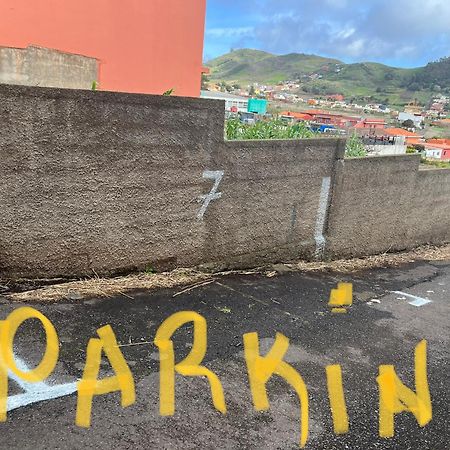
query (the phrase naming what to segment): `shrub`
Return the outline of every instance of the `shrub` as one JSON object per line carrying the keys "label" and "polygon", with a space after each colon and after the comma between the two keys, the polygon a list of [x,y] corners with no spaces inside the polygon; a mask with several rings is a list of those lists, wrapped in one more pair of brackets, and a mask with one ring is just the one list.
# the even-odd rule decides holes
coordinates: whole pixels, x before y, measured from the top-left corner
{"label": "shrub", "polygon": [[345,154],[346,157],[363,157],[367,156],[368,153],[360,137],[355,133],[354,133],[348,138],[347,142]]}
{"label": "shrub", "polygon": [[288,124],[283,121],[278,119],[267,121],[260,121],[253,124],[244,124],[238,119],[230,119],[226,121],[225,133],[228,140],[258,140],[281,139],[299,139],[312,138],[317,136],[318,134],[309,129],[305,123],[301,122],[292,125]]}

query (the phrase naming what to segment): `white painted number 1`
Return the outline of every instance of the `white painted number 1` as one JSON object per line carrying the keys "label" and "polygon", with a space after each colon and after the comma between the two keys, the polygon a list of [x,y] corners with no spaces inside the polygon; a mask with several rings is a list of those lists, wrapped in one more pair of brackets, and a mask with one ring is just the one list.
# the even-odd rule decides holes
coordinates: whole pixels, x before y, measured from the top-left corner
{"label": "white painted number 1", "polygon": [[224,171],[209,171],[207,170],[203,172],[203,179],[209,179],[214,180],[214,184],[209,194],[200,196],[198,201],[203,201],[202,207],[201,207],[197,216],[198,220],[202,220],[207,209],[211,201],[220,199],[222,197],[222,193],[217,191],[221,181],[222,181],[224,175]]}

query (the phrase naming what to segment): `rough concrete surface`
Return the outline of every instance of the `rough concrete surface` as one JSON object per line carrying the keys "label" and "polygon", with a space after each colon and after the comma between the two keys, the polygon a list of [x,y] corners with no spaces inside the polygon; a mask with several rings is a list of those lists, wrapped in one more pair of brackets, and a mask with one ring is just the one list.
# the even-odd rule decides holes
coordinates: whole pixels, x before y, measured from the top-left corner
{"label": "rough concrete surface", "polygon": [[450,170],[418,171],[419,159],[415,155],[344,160],[345,139],[225,142],[223,137],[224,111],[221,101],[129,94],[36,88],[2,85],[0,89],[0,204],[2,215],[0,222],[0,278],[104,275],[148,268],[159,270],[202,265],[215,268],[248,267],[270,262],[372,254],[430,243],[440,244],[450,241]]}
{"label": "rough concrete surface", "polygon": [[[335,161],[343,156],[343,140],[327,139],[298,141],[244,142],[225,143],[223,137],[224,112],[220,101],[110,93],[41,89],[1,86],[0,93],[2,101],[0,139],[2,155],[0,197],[3,216],[0,226],[0,270],[4,276],[65,276],[126,271],[151,266],[157,269],[212,263],[216,265],[248,265],[278,259],[314,255],[316,248],[315,234],[323,179],[332,177]],[[203,218],[197,218],[204,199],[212,189],[215,181],[204,177],[205,170],[221,172],[223,177],[217,189],[221,197],[210,202]],[[328,204],[326,200],[322,208],[325,215]]]}
{"label": "rough concrete surface", "polygon": [[[318,450],[364,449],[445,450],[449,448],[448,395],[450,262],[420,262],[394,269],[378,269],[346,275],[289,273],[271,278],[258,275],[216,277],[215,283],[175,296],[181,290],[136,291],[129,297],[66,302],[52,305],[31,304],[52,320],[60,337],[60,361],[48,384],[53,385],[77,380],[82,374],[87,342],[102,325],[111,324],[135,379],[137,403],[122,410],[118,394],[99,396],[94,400],[91,429],[82,429],[75,426],[76,395],[31,405],[8,412],[8,421],[0,425],[0,449],[217,449],[298,449],[300,431],[298,399],[287,383],[275,376],[268,384],[270,411],[254,412],[243,354],[243,333],[259,332],[261,355],[271,348],[276,331],[290,338],[290,347],[285,359],[301,374],[308,388],[310,405],[310,435],[306,448]],[[164,418],[159,416],[159,356],[157,347],[152,343],[157,329],[172,313],[194,310],[208,319],[208,349],[204,364],[218,375],[223,385],[228,412],[224,417],[213,408],[206,379],[176,377],[176,415]],[[420,428],[411,413],[396,415],[394,439],[381,439],[378,434],[378,391],[376,379],[379,365],[394,364],[399,378],[414,390],[414,348],[424,338],[428,343],[428,378],[432,399],[433,419],[426,427]],[[325,366],[341,364],[350,425],[350,432],[342,437],[334,434],[326,388]],[[43,333],[33,320],[20,327],[14,350],[29,365],[37,364],[41,356]],[[327,305],[329,294],[339,280],[354,283],[354,304],[346,315],[332,315]],[[188,325],[177,331],[174,337],[176,360],[180,361],[192,347],[192,327]],[[392,291],[428,298],[433,302],[419,308],[411,305],[408,298]],[[5,319],[9,312],[25,304],[5,303],[0,306],[0,320]],[[112,374],[108,361],[104,357],[101,377]],[[10,395],[19,393],[17,386],[10,382]]]}
{"label": "rough concrete surface", "polygon": [[0,47],[0,83],[5,84],[32,86],[80,89],[91,89],[93,81],[98,81],[98,60],[92,57],[67,53],[51,49],[33,46],[22,49],[18,48]]}
{"label": "rough concrete surface", "polygon": [[329,221],[328,233],[329,237],[328,252],[334,256],[358,256],[407,249],[426,243],[441,243],[450,241],[450,170],[419,170],[420,155],[406,155],[402,156],[376,157],[341,161],[337,163],[337,179]]}

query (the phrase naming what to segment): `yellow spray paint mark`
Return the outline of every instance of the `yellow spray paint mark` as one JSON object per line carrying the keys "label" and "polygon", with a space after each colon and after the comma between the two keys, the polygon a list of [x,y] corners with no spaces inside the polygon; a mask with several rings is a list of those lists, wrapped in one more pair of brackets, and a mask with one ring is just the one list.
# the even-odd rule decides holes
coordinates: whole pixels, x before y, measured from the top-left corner
{"label": "yellow spray paint mark", "polygon": [[396,374],[394,366],[390,365],[384,365],[379,367],[379,376],[377,380],[379,387],[379,433],[381,437],[390,438],[394,436],[394,416],[399,413],[406,412],[412,413],[421,427],[426,425],[432,420],[432,406],[427,377],[427,344],[425,340],[418,344],[415,350],[415,383],[416,393],[404,385],[400,380]]}
{"label": "yellow spray paint mark", "polygon": [[326,366],[327,383],[328,393],[332,415],[334,428],[334,432],[337,434],[346,434],[349,430],[349,422],[345,399],[343,387],[342,374],[342,370],[340,365]]}
{"label": "yellow spray paint mark", "polygon": [[[172,416],[175,412],[175,372],[185,376],[189,376],[206,377],[210,383],[212,400],[215,408],[222,413],[226,414],[226,407],[223,389],[222,385],[218,377],[212,371],[201,365],[206,354],[207,346],[207,324],[205,318],[195,312],[190,312],[186,311],[177,313],[173,315],[164,321],[157,331],[154,341],[155,345],[159,348],[160,356],[160,414],[163,416]],[[194,328],[192,349],[186,358],[177,364],[175,364],[175,359],[173,342],[171,339],[174,333],[181,327],[189,322],[193,322]]]}
{"label": "yellow spray paint mark", "polygon": [[[52,372],[56,366],[59,354],[59,340],[55,329],[51,322],[40,312],[30,307],[21,307],[12,312],[5,321],[0,321],[0,421],[5,421],[7,417],[6,411],[7,407],[8,385],[8,369],[24,381],[31,383],[43,382]],[[13,351],[15,335],[20,326],[28,319],[38,319],[43,326],[46,334],[46,347],[43,358],[40,363],[35,369],[25,372],[20,370],[16,364]]]}
{"label": "yellow spray paint mark", "polygon": [[270,350],[265,357],[260,356],[259,348],[258,333],[248,333],[243,336],[244,340],[244,348],[250,387],[252,394],[254,406],[257,411],[267,411],[270,407],[267,392],[266,385],[270,378],[275,374],[280,376],[286,380],[295,390],[300,401],[301,413],[301,430],[300,445],[302,449],[306,444],[308,437],[309,418],[308,413],[308,394],[306,385],[301,376],[294,368],[283,360],[289,346],[289,339],[280,333],[276,334],[275,342]]}
{"label": "yellow spray paint mark", "polygon": [[[100,339],[94,338],[90,339],[88,344],[86,361],[82,380],[78,384],[78,394],[76,418],[76,425],[86,428],[90,426],[91,420],[92,403],[94,395],[102,395],[117,391],[121,391],[121,404],[123,408],[132,405],[135,401],[135,389],[134,380],[130,369],[123,355],[117,345],[117,341],[111,326],[108,325],[97,330]],[[98,380],[102,354],[102,349],[109,360],[112,368],[117,375],[100,380]]]}
{"label": "yellow spray paint mark", "polygon": [[[3,360],[0,349],[0,422],[5,422],[7,419],[7,408],[8,386],[8,375],[6,365]],[[0,337],[1,335],[1,331],[3,326],[5,322],[0,320]],[[0,340],[0,346],[2,345]]]}
{"label": "yellow spray paint mark", "polygon": [[351,306],[353,301],[353,287],[352,283],[339,282],[337,289],[331,289],[330,297],[328,305],[332,308],[332,313],[346,313],[347,311],[346,307]]}

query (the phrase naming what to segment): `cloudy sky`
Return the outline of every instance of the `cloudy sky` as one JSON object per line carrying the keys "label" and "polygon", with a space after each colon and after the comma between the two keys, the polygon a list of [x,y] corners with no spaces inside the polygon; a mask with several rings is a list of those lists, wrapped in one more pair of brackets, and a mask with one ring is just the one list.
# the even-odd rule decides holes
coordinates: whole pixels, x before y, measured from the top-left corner
{"label": "cloudy sky", "polygon": [[445,56],[450,56],[450,0],[245,0],[207,0],[208,4],[204,55],[205,61],[228,52],[232,48],[254,48],[280,54],[295,52],[302,53],[311,53],[340,59],[346,62],[375,61],[401,67],[416,67]]}

